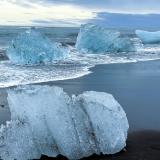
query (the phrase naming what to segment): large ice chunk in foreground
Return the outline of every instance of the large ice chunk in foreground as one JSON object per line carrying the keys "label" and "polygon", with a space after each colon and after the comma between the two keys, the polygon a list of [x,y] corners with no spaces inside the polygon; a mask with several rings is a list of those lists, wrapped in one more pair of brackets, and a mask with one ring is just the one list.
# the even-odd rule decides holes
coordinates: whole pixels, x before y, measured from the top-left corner
{"label": "large ice chunk in foreground", "polygon": [[142,42],[147,44],[154,43],[160,43],[160,31],[152,32],[141,30],[136,30],[136,34],[142,41]]}
{"label": "large ice chunk in foreground", "polygon": [[0,131],[0,159],[7,160],[28,160],[33,158],[34,157],[39,157],[39,152],[36,145],[32,135],[32,132],[29,127],[29,124],[23,122],[18,120],[14,121],[8,122],[6,126],[1,126]]}
{"label": "large ice chunk in foreground", "polygon": [[67,49],[63,48],[59,43],[53,42],[53,43],[47,38],[42,35],[34,29],[30,29],[18,35],[12,42],[10,46],[7,51],[7,55],[12,63],[19,64],[26,64],[33,65],[31,64],[51,63],[56,60],[60,60],[65,58],[68,54],[68,53]]}
{"label": "large ice chunk in foreground", "polygon": [[19,87],[15,89],[10,89],[8,92],[8,100],[11,113],[11,117],[12,121],[6,126],[1,127],[0,136],[0,152],[1,158],[6,160],[11,159],[23,160],[30,159],[36,159],[40,158],[41,154],[47,155],[53,157],[55,157],[60,154],[72,159],[78,159],[94,154],[92,153],[101,154],[99,153],[108,154],[113,154],[123,149],[126,145],[127,134],[129,126],[126,115],[119,103],[114,98],[112,95],[106,93],[90,91],[77,96],[73,95],[71,98],[62,88],[45,86],[25,86],[23,87]]}
{"label": "large ice chunk in foreground", "polygon": [[119,31],[114,30],[110,30],[102,27],[91,24],[84,24],[86,25],[81,25],[80,32],[79,32],[76,44],[76,48],[81,51],[88,52],[96,53],[115,52],[121,52],[136,51],[136,47],[134,46],[134,42],[128,37],[122,37]]}

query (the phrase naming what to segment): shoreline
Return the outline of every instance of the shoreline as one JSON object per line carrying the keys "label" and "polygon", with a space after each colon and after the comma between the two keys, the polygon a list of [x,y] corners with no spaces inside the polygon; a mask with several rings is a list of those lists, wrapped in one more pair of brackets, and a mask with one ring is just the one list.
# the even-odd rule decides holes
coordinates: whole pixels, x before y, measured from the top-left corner
{"label": "shoreline", "polygon": [[[146,129],[152,130],[156,129],[160,130],[160,126],[155,125],[160,123],[158,112],[160,112],[160,104],[158,94],[159,96],[160,84],[159,86],[160,76],[160,59],[155,61],[151,61],[134,63],[108,64],[101,64],[91,68],[90,70],[92,73],[78,78],[66,80],[37,83],[32,85],[48,85],[52,86],[53,85],[61,87],[66,92],[70,95],[75,94],[75,95],[80,94],[85,91],[92,91],[90,90],[101,92],[106,92],[112,94],[115,98],[121,105],[127,114],[129,120],[130,126],[130,130],[142,130]],[[3,110],[3,114],[6,107],[2,107],[7,104],[5,88],[0,88],[0,107],[0,116],[2,117],[1,111]],[[138,120],[134,120],[135,115],[137,116]],[[143,120],[147,120],[148,124]],[[14,87],[6,87],[9,88],[15,88]],[[148,119],[152,120],[148,122]],[[151,114],[155,114],[154,116]]]}
{"label": "shoreline", "polygon": [[112,94],[116,99],[120,103],[127,114],[129,120],[130,126],[130,130],[143,130],[147,129],[152,130],[157,129],[155,130],[160,130],[160,126],[158,125],[160,121],[158,113],[160,112],[160,108],[159,93],[160,87],[159,83],[160,79],[160,60],[155,61],[151,61],[135,63],[113,64],[102,65],[98,65],[91,69],[92,74],[87,75],[76,79],[63,81],[45,83],[41,83],[41,85],[55,85],[61,87],[69,94],[80,94],[85,91],[89,91],[92,90],[102,92],[106,92]]}
{"label": "shoreline", "polygon": [[[160,108],[159,94],[160,88],[159,81],[160,83],[160,59],[155,61],[151,61],[134,63],[112,64],[104,64],[98,65],[90,69],[93,73],[79,78],[68,80],[39,83],[34,85],[55,85],[61,87],[69,94],[79,94],[83,92],[83,91],[92,90],[103,92],[111,93],[118,101],[120,103],[127,114],[130,126],[128,137],[126,150],[111,156],[105,155],[99,155],[101,156],[94,155],[88,158],[81,159],[83,160],[139,160],[143,159],[148,160],[159,160],[160,154],[160,125],[159,127],[160,120],[159,116]],[[7,96],[5,89],[0,89],[0,118],[1,116],[0,122],[5,122],[9,118],[10,114],[8,110],[8,105],[6,100]],[[66,159],[60,156],[59,158],[51,158],[49,159],[61,160]],[[45,156],[40,159],[47,159]]]}
{"label": "shoreline", "polygon": [[[160,58],[157,59],[153,59],[143,60],[133,61],[115,62],[105,63],[95,64],[88,66],[87,66],[83,68],[75,74],[73,75],[66,75],[69,77],[58,77],[51,79],[47,81],[42,79],[36,81],[32,80],[31,80],[27,82],[16,82],[13,84],[9,84],[9,85],[4,83],[4,81],[1,85],[0,83],[0,89],[10,88],[15,87],[21,85],[38,85],[49,84],[56,83],[58,84],[60,82],[65,83],[65,81],[73,80],[74,81],[76,79],[82,78],[91,74],[94,72],[94,68],[97,68],[99,66],[103,66],[101,67],[108,65],[106,66],[111,65],[123,65],[127,64],[125,65],[135,64],[148,63],[153,62],[160,61]],[[2,62],[1,64],[5,64],[6,60],[5,61],[1,61],[1,57],[0,60],[0,62]],[[19,67],[21,65],[13,65],[15,68],[15,66]],[[2,68],[5,66],[1,66]],[[32,66],[27,66],[30,67]],[[34,67],[36,67],[35,65]],[[42,66],[43,68],[43,65]]]}

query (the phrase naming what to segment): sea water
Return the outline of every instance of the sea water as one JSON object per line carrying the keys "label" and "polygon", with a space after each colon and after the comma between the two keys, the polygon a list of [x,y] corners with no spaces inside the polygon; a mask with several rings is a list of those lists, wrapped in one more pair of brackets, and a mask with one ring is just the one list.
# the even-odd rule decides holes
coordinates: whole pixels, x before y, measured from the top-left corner
{"label": "sea water", "polygon": [[[53,43],[58,42],[69,49],[69,55],[67,59],[59,61],[49,65],[27,66],[15,65],[11,63],[8,59],[6,55],[6,51],[9,46],[11,42],[18,34],[24,32],[31,27],[9,27],[5,26],[0,28],[0,86],[1,88],[23,84],[26,84],[44,82],[62,80],[71,79],[83,76],[87,74],[91,73],[90,68],[98,64],[122,63],[126,63],[151,60],[160,59],[160,49],[159,44],[145,44],[142,46],[137,48],[137,52],[122,52],[119,54],[116,53],[108,54],[103,53],[103,52],[95,54],[89,53],[84,53],[80,51],[77,51],[75,45],[79,30],[79,28],[71,28],[73,27],[68,28],[62,27],[58,28],[50,27],[52,28],[38,27],[35,29],[42,34],[50,39]],[[112,29],[120,32],[122,37],[128,37],[133,39],[136,38],[135,30],[117,29]]]}

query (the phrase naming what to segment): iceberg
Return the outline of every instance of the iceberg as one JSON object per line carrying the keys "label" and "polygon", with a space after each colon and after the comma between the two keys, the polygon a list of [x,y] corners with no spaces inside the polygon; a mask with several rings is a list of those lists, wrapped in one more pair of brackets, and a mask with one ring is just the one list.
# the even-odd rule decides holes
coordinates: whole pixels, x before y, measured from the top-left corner
{"label": "iceberg", "polygon": [[136,35],[140,38],[143,43],[148,44],[156,43],[160,43],[160,31],[152,32],[141,30],[136,30]]}
{"label": "iceberg", "polygon": [[42,35],[34,29],[31,28],[31,29],[19,34],[11,43],[8,49],[7,50],[7,55],[12,63],[17,64],[26,65],[38,64],[42,64],[51,63],[56,60],[61,60],[67,57],[68,53],[68,49],[62,47],[61,44],[54,42],[53,43],[47,38]]}
{"label": "iceberg", "polygon": [[62,155],[67,157],[70,159],[79,159],[83,157],[88,157],[94,153],[99,154],[113,154],[122,150],[126,145],[127,134],[129,126],[126,115],[120,104],[116,101],[112,95],[103,92],[87,91],[77,96],[75,95],[70,96],[62,90],[64,89],[54,86],[36,86],[32,85],[30,86],[20,86],[16,88],[8,90],[8,101],[11,113],[11,122],[8,122],[6,126],[1,126],[0,131],[0,159],[10,160],[11,159],[23,160],[32,159],[39,159],[42,154],[51,157],[55,157],[58,155]]}
{"label": "iceberg", "polygon": [[134,42],[128,37],[123,37],[119,31],[107,29],[100,26],[98,26],[91,24],[84,24],[86,25],[81,25],[80,31],[77,38],[76,46],[77,50],[85,52],[99,53],[99,52],[103,53],[110,52],[127,52],[131,51],[132,52],[136,51],[136,47],[134,46]]}

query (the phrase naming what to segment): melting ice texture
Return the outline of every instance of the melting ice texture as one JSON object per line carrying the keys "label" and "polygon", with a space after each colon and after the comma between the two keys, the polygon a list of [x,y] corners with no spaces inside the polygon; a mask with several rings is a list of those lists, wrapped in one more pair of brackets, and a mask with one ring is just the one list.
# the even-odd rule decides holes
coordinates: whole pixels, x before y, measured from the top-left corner
{"label": "melting ice texture", "polygon": [[119,103],[115,100],[113,96],[107,93],[90,91],[85,92],[77,96],[73,95],[71,97],[66,93],[64,92],[62,88],[51,86],[53,87],[45,86],[34,86],[30,85],[8,90],[8,101],[11,112],[11,117],[12,121],[5,126],[2,126],[0,130],[0,152],[1,158],[6,160],[15,159],[25,160],[28,159],[39,159],[42,154],[54,157],[60,154],[72,159],[79,159],[93,154],[94,153],[98,154],[102,153],[107,154],[113,154],[118,152],[126,146],[127,133],[129,127],[126,115]]}
{"label": "melting ice texture", "polygon": [[120,52],[132,52],[137,50],[135,44],[135,40],[128,37],[122,37],[120,32],[116,30],[110,30],[103,27],[98,26],[91,24],[84,24],[86,25],[82,25],[79,32],[76,44],[76,48],[81,51],[87,52],[98,53],[106,53],[111,52],[109,53],[115,52],[113,53]]}
{"label": "melting ice texture", "polygon": [[46,64],[51,63],[56,60],[61,60],[67,57],[68,53],[68,50],[63,48],[59,43],[53,43],[47,38],[41,35],[39,32],[35,31],[35,29],[30,29],[18,35],[11,43],[11,44],[7,50],[7,55],[12,63],[17,64],[24,64],[22,65],[29,64],[31,65],[36,64],[42,64],[40,63]]}

